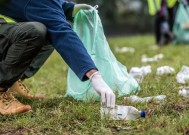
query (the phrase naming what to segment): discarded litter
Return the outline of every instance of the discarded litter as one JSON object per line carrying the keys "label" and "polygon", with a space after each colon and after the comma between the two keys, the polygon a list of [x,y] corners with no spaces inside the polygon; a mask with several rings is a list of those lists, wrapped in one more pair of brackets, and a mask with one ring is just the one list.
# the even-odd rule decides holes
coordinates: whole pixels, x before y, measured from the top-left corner
{"label": "discarded litter", "polygon": [[112,108],[107,108],[101,107],[101,111],[100,109],[101,115],[102,120],[103,118],[107,118],[111,120],[132,120],[136,119],[140,117],[145,117],[146,115],[145,111],[140,111],[134,107],[132,106],[128,106],[116,105],[115,108],[111,109]]}
{"label": "discarded litter", "polygon": [[184,88],[180,90],[179,89],[179,94],[184,97],[189,97],[189,87],[186,87]]}
{"label": "discarded litter", "polygon": [[124,53],[128,52],[133,53],[135,52],[135,49],[130,47],[120,47],[122,48],[118,47],[115,47],[115,51],[118,53]]}
{"label": "discarded litter", "polygon": [[136,73],[140,72],[142,75],[146,75],[152,72],[151,67],[152,66],[149,65],[145,66],[140,67],[142,68],[138,67],[132,67],[130,70],[130,74]]}
{"label": "discarded litter", "polygon": [[157,70],[156,74],[159,75],[170,74],[174,74],[175,73],[175,69],[171,67],[167,66],[160,66],[162,67],[158,67]]}
{"label": "discarded litter", "polygon": [[142,55],[141,61],[144,63],[149,62],[153,62],[158,61],[158,60],[163,58],[165,56],[162,54],[158,54],[152,57],[147,57],[146,55]]}
{"label": "discarded litter", "polygon": [[154,59],[157,60],[161,59],[165,56],[162,54],[158,54],[154,56]]}
{"label": "discarded litter", "polygon": [[132,75],[138,83],[142,83],[143,79],[143,75],[144,76],[152,72],[151,70],[151,66],[149,65],[147,66],[142,66],[141,68],[139,67],[132,67],[130,70],[130,75]]}
{"label": "discarded litter", "polygon": [[166,95],[160,95],[156,96],[144,97],[142,98],[135,95],[131,95],[133,96],[125,97],[124,96],[124,100],[127,102],[141,103],[150,102],[160,103],[166,100]]}
{"label": "discarded litter", "polygon": [[141,58],[142,63],[152,62],[157,61],[153,58],[149,58],[145,56],[147,55],[142,56],[142,60]]}
{"label": "discarded litter", "polygon": [[184,67],[183,65],[180,71],[177,75],[176,78],[178,83],[185,84],[187,80],[188,82],[189,80],[189,67],[188,67],[184,65]]}
{"label": "discarded litter", "polygon": [[142,74],[138,69],[138,72],[136,68],[135,72],[130,72],[130,75],[134,77],[133,78],[139,83],[142,83],[143,79],[143,75]]}

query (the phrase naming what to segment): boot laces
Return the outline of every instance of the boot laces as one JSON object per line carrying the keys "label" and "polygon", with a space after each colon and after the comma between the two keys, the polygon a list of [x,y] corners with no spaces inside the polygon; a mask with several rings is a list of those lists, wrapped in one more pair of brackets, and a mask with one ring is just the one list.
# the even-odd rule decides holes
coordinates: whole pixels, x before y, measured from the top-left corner
{"label": "boot laces", "polygon": [[0,100],[2,100],[2,103],[6,105],[4,106],[7,106],[11,103],[15,101],[17,102],[17,101],[14,97],[10,92],[0,92],[1,96],[0,95]]}
{"label": "boot laces", "polygon": [[18,80],[19,85],[21,88],[22,89],[25,91],[27,92],[25,93],[29,93],[30,91],[22,82],[21,80]]}

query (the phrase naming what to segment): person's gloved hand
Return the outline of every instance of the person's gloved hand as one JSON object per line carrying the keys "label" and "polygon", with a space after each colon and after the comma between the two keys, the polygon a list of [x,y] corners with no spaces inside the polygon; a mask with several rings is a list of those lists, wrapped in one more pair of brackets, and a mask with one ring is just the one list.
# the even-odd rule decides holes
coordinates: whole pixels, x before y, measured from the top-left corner
{"label": "person's gloved hand", "polygon": [[115,95],[108,85],[106,84],[102,78],[101,74],[98,71],[94,73],[90,76],[90,79],[92,83],[92,85],[96,91],[101,97],[101,101],[102,105],[107,107],[114,108],[115,106]]}
{"label": "person's gloved hand", "polygon": [[80,9],[88,9],[86,10],[91,9],[95,8],[90,5],[84,4],[76,4],[74,7],[72,14],[73,18],[75,16]]}

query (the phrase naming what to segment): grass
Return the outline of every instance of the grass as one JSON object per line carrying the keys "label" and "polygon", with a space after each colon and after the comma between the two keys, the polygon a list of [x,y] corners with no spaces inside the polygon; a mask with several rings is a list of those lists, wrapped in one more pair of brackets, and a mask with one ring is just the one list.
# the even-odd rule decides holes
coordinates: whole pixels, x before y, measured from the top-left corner
{"label": "grass", "polygon": [[[0,134],[8,135],[13,134],[17,135],[22,134],[50,134],[54,135],[65,134],[110,134],[163,134],[161,135],[170,134],[178,135],[181,134],[189,134],[189,100],[178,95],[178,91],[180,86],[176,81],[176,74],[181,68],[183,64],[189,66],[189,62],[188,58],[189,54],[189,46],[185,45],[171,45],[161,48],[153,49],[154,39],[152,36],[134,36],[132,37],[111,38],[108,40],[111,48],[117,59],[129,69],[134,66],[151,65],[153,72],[145,77],[143,82],[141,85],[141,92],[137,95],[142,96],[150,96],[162,94],[167,95],[167,101],[161,104],[148,103],[138,104],[124,102],[123,98],[117,99],[117,104],[131,105],[139,109],[148,111],[148,116],[144,119],[139,119],[132,121],[111,121],[101,120],[99,110],[100,110],[100,106],[99,102],[93,102],[87,103],[76,101],[71,98],[64,98],[63,96],[66,91],[66,79],[68,67],[62,60],[59,55],[55,52],[35,76],[25,81],[28,87],[32,88],[32,93],[43,93],[49,98],[42,101],[31,101],[20,99],[23,103],[29,103],[33,108],[33,112],[25,114],[21,114],[9,116],[0,116]],[[173,75],[157,76],[156,71],[157,67],[167,65],[174,67],[177,72]],[[146,54],[150,57],[160,53],[163,53],[165,57],[157,62],[145,64],[141,63],[141,55]],[[114,47],[118,46],[121,47],[126,46],[135,48],[135,53],[129,53],[119,54],[115,52]]]}

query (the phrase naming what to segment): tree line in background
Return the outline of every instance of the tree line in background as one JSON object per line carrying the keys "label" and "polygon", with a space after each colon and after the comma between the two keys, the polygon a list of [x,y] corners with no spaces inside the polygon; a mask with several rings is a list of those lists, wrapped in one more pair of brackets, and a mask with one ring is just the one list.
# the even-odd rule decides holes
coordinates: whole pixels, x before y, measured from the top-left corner
{"label": "tree line in background", "polygon": [[[104,29],[106,34],[109,35],[129,34],[140,33],[147,33],[152,32],[153,26],[153,19],[148,13],[147,0],[66,0],[68,1],[72,1],[78,3],[84,3],[89,4],[95,6],[95,5],[99,5],[98,11],[101,18]],[[9,0],[0,0],[0,7],[7,1]]]}
{"label": "tree line in background", "polygon": [[99,5],[99,14],[101,18],[104,28],[106,34],[111,35],[126,34],[143,33],[147,33],[152,32],[153,26],[153,19],[148,13],[147,0],[99,0],[70,0],[68,1],[73,1],[77,3],[84,3],[92,5]]}

